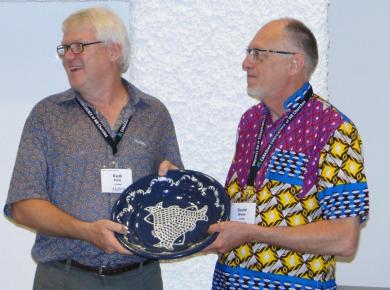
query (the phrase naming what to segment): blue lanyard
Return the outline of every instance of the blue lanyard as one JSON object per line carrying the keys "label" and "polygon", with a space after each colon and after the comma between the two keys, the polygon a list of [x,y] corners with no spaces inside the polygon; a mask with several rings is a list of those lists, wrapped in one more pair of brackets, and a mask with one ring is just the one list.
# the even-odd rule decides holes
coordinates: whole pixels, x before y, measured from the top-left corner
{"label": "blue lanyard", "polygon": [[95,126],[112,149],[113,155],[114,155],[118,152],[118,148],[117,147],[123,136],[131,120],[132,116],[129,117],[127,121],[120,126],[116,133],[115,138],[115,139],[112,138],[108,132],[99,119],[92,110],[91,108],[79,100],[78,96],[76,99],[77,101],[80,106],[91,120]]}
{"label": "blue lanyard", "polygon": [[260,154],[261,141],[264,133],[266,120],[266,115],[264,116],[260,126],[259,133],[257,137],[255,151],[249,175],[247,181],[247,186],[254,186],[254,181],[258,171],[259,171],[271,149],[283,130],[302,109],[307,102],[313,94],[312,88],[311,87],[304,93],[304,97],[297,107],[287,116],[277,129],[275,134],[261,155]]}

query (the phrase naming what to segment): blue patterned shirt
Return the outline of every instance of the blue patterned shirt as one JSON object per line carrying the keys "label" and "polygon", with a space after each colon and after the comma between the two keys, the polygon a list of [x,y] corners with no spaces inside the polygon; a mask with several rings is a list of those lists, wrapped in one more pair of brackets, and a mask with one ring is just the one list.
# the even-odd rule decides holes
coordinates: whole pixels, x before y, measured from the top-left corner
{"label": "blue patterned shirt", "polygon": [[[160,162],[166,159],[179,167],[183,167],[180,155],[173,122],[166,108],[159,100],[142,92],[128,82],[122,80],[131,99],[121,112],[115,126],[112,130],[106,119],[92,107],[94,112],[110,134],[114,137],[118,128],[132,115],[132,118],[124,135],[118,146],[118,153],[113,155],[110,147],[89,118],[76,101],[76,97],[81,98],[80,94],[74,89],[50,96],[37,104],[30,114],[25,124],[20,143],[15,166],[4,211],[7,216],[12,218],[11,204],[24,199],[40,199],[47,200],[80,220],[92,222],[101,219],[110,219],[112,207],[120,194],[101,192],[100,169],[116,164],[120,168],[132,168],[133,182],[144,176],[157,173]],[[107,254],[90,243],[76,239],[48,236],[38,232],[32,251],[33,257],[39,262],[62,260],[70,257],[83,264],[113,266],[123,263],[139,262],[143,258],[129,255]]]}

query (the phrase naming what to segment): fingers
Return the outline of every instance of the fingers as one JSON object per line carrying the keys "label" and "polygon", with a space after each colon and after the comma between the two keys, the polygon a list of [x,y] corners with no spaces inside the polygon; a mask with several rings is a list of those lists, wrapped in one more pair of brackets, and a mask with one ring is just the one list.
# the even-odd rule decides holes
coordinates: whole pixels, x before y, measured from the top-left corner
{"label": "fingers", "polygon": [[162,161],[159,167],[158,174],[160,176],[165,176],[167,174],[168,170],[174,170],[179,168],[173,164],[169,161],[167,160],[163,160],[165,161]]}
{"label": "fingers", "polygon": [[211,225],[208,230],[209,233],[219,233],[216,239],[211,245],[204,249],[204,252],[210,252],[225,253],[231,249],[236,247],[242,244],[242,239],[241,234],[237,226],[241,227],[244,225],[239,223],[229,222],[219,222],[219,223]]}
{"label": "fingers", "polygon": [[114,251],[112,252],[116,252],[120,254],[127,255],[132,254],[132,252],[131,252],[127,249],[120,243],[116,240],[113,243],[113,247]]}
{"label": "fingers", "polygon": [[109,223],[108,228],[109,229],[114,232],[121,234],[127,234],[128,230],[126,226],[115,222],[110,221],[110,225]]}
{"label": "fingers", "polygon": [[[114,239],[110,240],[112,241],[112,244],[113,252],[117,252],[120,254],[132,254],[129,250],[124,247],[114,236]],[[118,223],[112,222],[110,221],[109,227],[108,228],[114,232],[121,234],[127,234],[127,227]]]}
{"label": "fingers", "polygon": [[206,254],[213,253],[217,253],[216,247],[215,246],[215,242],[214,242],[208,246],[201,251],[201,252]]}
{"label": "fingers", "polygon": [[131,254],[131,252],[124,247],[117,239],[114,234],[115,233],[123,234],[127,234],[127,228],[123,225],[114,222],[109,220],[100,220],[90,224],[92,228],[92,234],[90,237],[90,241],[103,251],[110,254],[116,252],[122,254]]}
{"label": "fingers", "polygon": [[213,224],[209,227],[208,232],[208,233],[212,234],[213,233],[220,232],[220,223],[216,223],[218,224]]}
{"label": "fingers", "polygon": [[225,248],[224,247],[225,242],[221,239],[220,235],[218,235],[215,241],[211,244],[202,250],[203,253],[208,254],[212,253],[215,254],[222,254],[226,252]]}

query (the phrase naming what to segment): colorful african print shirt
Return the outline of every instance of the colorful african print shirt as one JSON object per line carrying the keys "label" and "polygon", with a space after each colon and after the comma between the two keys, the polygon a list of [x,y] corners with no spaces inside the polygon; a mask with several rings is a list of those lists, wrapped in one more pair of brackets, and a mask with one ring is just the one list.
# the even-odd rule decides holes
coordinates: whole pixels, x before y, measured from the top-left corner
{"label": "colorful african print shirt", "polygon": [[[317,221],[359,216],[361,222],[366,220],[368,213],[368,190],[364,171],[360,137],[353,123],[328,102],[313,94],[302,109],[280,133],[262,166],[256,174],[254,186],[246,186],[255,150],[261,122],[265,118],[266,122],[260,145],[260,152],[263,152],[284,120],[304,99],[306,93],[311,90],[311,84],[307,83],[284,103],[286,115],[273,123],[267,108],[261,103],[250,108],[242,117],[239,125],[235,156],[227,177],[226,188],[232,202],[256,202],[255,223],[265,227],[303,225]],[[335,278],[335,258],[331,256],[308,254],[259,243],[247,243],[219,257],[214,275],[213,289],[336,289]]]}

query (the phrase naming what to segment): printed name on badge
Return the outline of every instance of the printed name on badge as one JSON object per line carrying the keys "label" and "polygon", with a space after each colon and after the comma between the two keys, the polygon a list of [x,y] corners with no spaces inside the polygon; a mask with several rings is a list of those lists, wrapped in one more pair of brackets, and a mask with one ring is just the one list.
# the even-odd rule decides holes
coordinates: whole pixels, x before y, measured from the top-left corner
{"label": "printed name on badge", "polygon": [[232,203],[231,206],[230,220],[232,221],[236,221],[249,224],[254,224],[255,222],[256,208],[256,204],[254,203]]}
{"label": "printed name on badge", "polygon": [[115,169],[109,168],[111,169],[101,169],[101,177],[102,193],[122,193],[128,186],[132,184],[132,173],[131,169]]}

